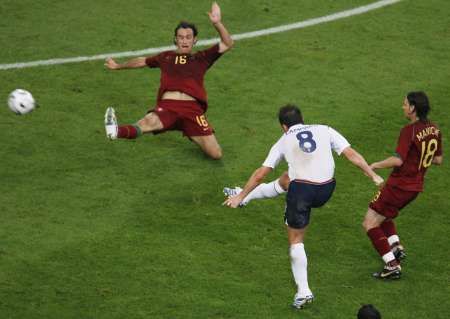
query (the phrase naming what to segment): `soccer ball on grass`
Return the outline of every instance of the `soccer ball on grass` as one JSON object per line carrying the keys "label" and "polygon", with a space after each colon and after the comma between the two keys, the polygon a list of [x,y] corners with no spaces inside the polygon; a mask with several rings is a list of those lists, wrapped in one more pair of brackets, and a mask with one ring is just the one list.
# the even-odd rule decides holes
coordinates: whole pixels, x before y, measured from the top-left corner
{"label": "soccer ball on grass", "polygon": [[18,115],[26,114],[34,110],[36,106],[36,102],[31,93],[25,90],[21,89],[16,89],[9,94],[8,101],[8,105],[9,109]]}

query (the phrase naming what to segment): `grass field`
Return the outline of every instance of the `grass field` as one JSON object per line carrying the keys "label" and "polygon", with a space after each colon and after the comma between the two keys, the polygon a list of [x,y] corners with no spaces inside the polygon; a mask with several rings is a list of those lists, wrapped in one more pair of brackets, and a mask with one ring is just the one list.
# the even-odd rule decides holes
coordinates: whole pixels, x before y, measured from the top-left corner
{"label": "grass field", "polygon": [[[443,167],[432,167],[427,174],[426,191],[401,213],[397,226],[408,253],[401,281],[377,282],[369,276],[383,265],[360,226],[362,219],[376,188],[358,170],[341,158],[336,159],[337,190],[327,206],[314,212],[305,246],[308,254],[310,285],[316,296],[315,304],[299,313],[288,308],[295,291],[291,274],[283,218],[284,198],[253,202],[244,209],[231,210],[221,206],[223,186],[242,184],[261,163],[281,132],[276,117],[277,108],[288,101],[301,105],[307,122],[328,124],[339,130],[370,163],[392,154],[400,128],[406,123],[402,117],[401,102],[407,91],[425,90],[431,99],[432,117],[442,128],[444,148],[448,145],[450,120],[447,112],[449,100],[450,2],[443,0],[406,0],[384,8],[342,20],[278,34],[237,41],[233,50],[218,61],[206,77],[210,108],[207,115],[225,152],[222,161],[211,161],[177,132],[144,137],[134,141],[106,141],[102,117],[107,106],[114,105],[121,123],[135,122],[154,102],[159,82],[159,70],[106,71],[101,61],[18,69],[0,70],[0,99],[6,99],[10,91],[19,87],[31,90],[41,107],[27,116],[16,116],[5,106],[0,109],[0,318],[307,318],[354,318],[361,303],[374,303],[386,318],[447,318],[450,311],[449,197],[448,182],[450,171],[445,157]],[[111,1],[1,0],[0,5],[0,64],[101,54],[170,45],[174,26],[183,18],[198,23],[201,40],[217,36],[206,15],[210,1]],[[309,19],[375,2],[356,0],[322,0],[234,1],[220,1],[224,22],[233,35]],[[286,167],[282,166],[269,178],[276,178]]]}

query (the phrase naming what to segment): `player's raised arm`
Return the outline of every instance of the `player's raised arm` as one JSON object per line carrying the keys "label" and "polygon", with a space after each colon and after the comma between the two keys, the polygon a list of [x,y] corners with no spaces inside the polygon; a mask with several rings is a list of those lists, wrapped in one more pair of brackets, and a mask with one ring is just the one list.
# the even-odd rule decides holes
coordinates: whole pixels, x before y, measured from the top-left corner
{"label": "player's raised arm", "polygon": [[360,168],[367,176],[371,178],[374,183],[378,186],[380,186],[384,181],[382,177],[376,174],[373,170],[367,163],[363,156],[351,147],[350,146],[346,148],[345,148],[342,153],[344,154],[346,158],[356,166]]}
{"label": "player's raised arm", "polygon": [[223,24],[221,20],[221,11],[219,5],[215,2],[214,1],[211,7],[211,11],[208,14],[210,20],[213,25],[219,34],[221,41],[219,45],[219,53],[223,53],[229,50],[233,47],[234,42],[230,35],[228,31]]}
{"label": "player's raised arm", "polygon": [[130,60],[121,64],[116,62],[113,58],[107,58],[104,65],[109,69],[112,70],[128,69],[141,68],[146,66],[146,58],[144,57],[139,57]]}

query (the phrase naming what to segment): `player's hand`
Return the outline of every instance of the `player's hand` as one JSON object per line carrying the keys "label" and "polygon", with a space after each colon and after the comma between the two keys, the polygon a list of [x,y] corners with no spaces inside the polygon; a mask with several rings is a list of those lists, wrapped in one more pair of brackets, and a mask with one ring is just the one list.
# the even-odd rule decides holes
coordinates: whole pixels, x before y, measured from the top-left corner
{"label": "player's hand", "polygon": [[212,24],[216,24],[220,22],[221,22],[221,11],[219,5],[216,3],[218,2],[213,2],[211,7],[211,11],[207,13]]}
{"label": "player's hand", "polygon": [[376,163],[373,163],[369,165],[372,170],[375,170],[379,168],[377,164],[378,164],[378,162],[374,162]]}
{"label": "player's hand", "polygon": [[224,205],[225,205],[231,208],[235,208],[239,207],[239,203],[240,204],[242,200],[240,196],[238,195],[236,196],[229,197],[221,204]]}
{"label": "player's hand", "polygon": [[381,176],[377,175],[375,175],[372,179],[376,186],[380,187],[381,188],[384,184],[384,180]]}
{"label": "player's hand", "polygon": [[119,64],[116,63],[114,59],[110,58],[108,58],[107,60],[106,58],[105,64],[104,64],[107,68],[111,70],[115,70],[119,68]]}

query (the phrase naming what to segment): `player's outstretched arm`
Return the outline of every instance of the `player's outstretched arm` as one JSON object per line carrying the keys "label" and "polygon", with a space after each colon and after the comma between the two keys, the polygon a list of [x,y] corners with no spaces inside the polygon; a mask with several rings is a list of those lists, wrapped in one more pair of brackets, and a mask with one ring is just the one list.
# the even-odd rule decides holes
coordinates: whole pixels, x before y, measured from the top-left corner
{"label": "player's outstretched arm", "polygon": [[215,2],[214,1],[211,7],[211,10],[208,14],[210,20],[213,25],[219,34],[221,41],[219,44],[219,53],[223,53],[229,50],[233,47],[234,42],[230,35],[228,31],[223,24],[221,20],[221,11],[219,5]]}
{"label": "player's outstretched arm", "polygon": [[255,170],[247,182],[241,193],[235,196],[230,197],[222,203],[222,204],[236,209],[239,205],[245,198],[248,194],[260,184],[261,184],[267,174],[269,174],[273,169],[269,167],[263,166]]}
{"label": "player's outstretched arm", "polygon": [[114,59],[110,58],[106,59],[105,64],[104,64],[108,69],[113,70],[128,69],[141,68],[146,66],[146,58],[144,57],[139,57],[130,60],[121,64],[116,62]]}
{"label": "player's outstretched arm", "polygon": [[380,186],[384,181],[382,177],[375,173],[371,167],[368,164],[362,155],[357,152],[357,151],[350,147],[348,147],[344,149],[343,153],[347,159],[362,170],[365,174],[366,175],[371,178],[375,185]]}
{"label": "player's outstretched arm", "polygon": [[380,169],[397,167],[401,166],[403,163],[402,159],[399,157],[393,156],[391,156],[381,161],[372,163],[370,166],[373,169]]}

